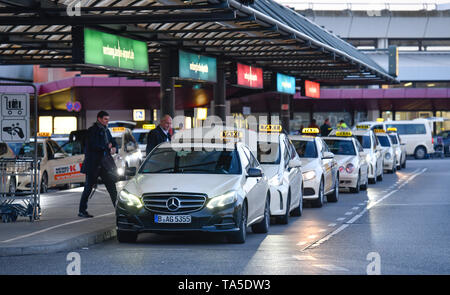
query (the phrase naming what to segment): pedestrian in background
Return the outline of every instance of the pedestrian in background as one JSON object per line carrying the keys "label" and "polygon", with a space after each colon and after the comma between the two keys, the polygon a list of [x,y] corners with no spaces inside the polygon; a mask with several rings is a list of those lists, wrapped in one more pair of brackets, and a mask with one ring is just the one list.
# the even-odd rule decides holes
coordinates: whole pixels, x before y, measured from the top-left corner
{"label": "pedestrian in background", "polygon": [[159,125],[154,129],[150,131],[147,137],[147,141],[146,152],[147,156],[152,151],[154,147],[163,142],[167,142],[171,141],[171,137],[170,130],[172,123],[172,119],[170,115],[164,115],[161,119]]}
{"label": "pedestrian in background", "polygon": [[80,172],[86,174],[86,178],[83,192],[81,197],[78,216],[86,218],[94,217],[87,212],[87,207],[88,199],[94,186],[97,182],[98,177],[100,176],[107,189],[114,207],[116,205],[117,191],[115,183],[116,179],[113,178],[111,173],[115,173],[115,171],[109,171],[110,168],[105,167],[105,157],[111,157],[107,154],[112,154],[116,153],[117,144],[107,127],[109,120],[109,114],[104,111],[100,111],[97,115],[97,120],[88,130],[85,148],[85,158]]}
{"label": "pedestrian in background", "polygon": [[337,129],[348,129],[348,125],[343,121],[345,120],[340,120],[338,124],[337,125]]}
{"label": "pedestrian in background", "polygon": [[328,136],[328,135],[331,131],[332,128],[330,123],[329,118],[326,118],[323,125],[320,126],[321,137],[322,136]]}

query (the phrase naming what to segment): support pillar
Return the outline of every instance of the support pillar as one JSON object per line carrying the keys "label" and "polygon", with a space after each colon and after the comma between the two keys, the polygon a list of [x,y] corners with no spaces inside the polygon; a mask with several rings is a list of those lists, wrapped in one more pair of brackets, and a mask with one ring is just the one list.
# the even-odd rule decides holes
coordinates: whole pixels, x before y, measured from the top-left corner
{"label": "support pillar", "polygon": [[160,73],[160,102],[161,116],[167,114],[174,118],[175,114],[175,98],[174,77],[173,79],[174,73],[173,69],[177,67],[175,63],[178,63],[178,59],[176,55],[176,51],[174,51],[166,47],[161,48]]}
{"label": "support pillar", "polygon": [[280,115],[281,113],[280,119],[283,130],[285,130],[288,134],[290,130],[290,103],[291,95],[287,94],[281,94],[281,106]]}
{"label": "support pillar", "polygon": [[217,82],[214,86],[214,115],[220,117],[223,122],[227,121],[226,120],[226,82],[224,65],[221,59],[217,59]]}

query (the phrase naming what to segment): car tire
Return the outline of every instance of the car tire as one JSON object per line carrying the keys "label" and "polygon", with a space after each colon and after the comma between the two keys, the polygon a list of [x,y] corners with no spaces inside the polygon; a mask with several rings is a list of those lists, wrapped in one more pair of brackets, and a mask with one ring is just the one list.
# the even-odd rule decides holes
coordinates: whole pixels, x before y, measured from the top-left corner
{"label": "car tire", "polygon": [[312,201],[311,205],[315,208],[320,208],[323,206],[324,202],[324,185],[323,178],[322,178],[320,183],[319,186],[318,198],[317,199]]}
{"label": "car tire", "polygon": [[270,223],[270,203],[269,196],[267,196],[266,199],[265,207],[264,212],[264,217],[259,223],[255,224],[252,225],[252,231],[255,233],[267,233],[269,229]]}
{"label": "car tire", "polygon": [[366,179],[365,183],[360,185],[360,190],[364,190],[363,191],[367,190],[369,181],[368,175],[368,171],[367,170]]}
{"label": "car tire", "polygon": [[138,235],[137,232],[127,231],[122,231],[118,230],[117,233],[117,239],[119,243],[135,243],[137,240]]}
{"label": "car tire", "polygon": [[420,146],[415,149],[414,154],[415,159],[425,159],[426,155],[426,151],[425,147],[421,146]]}
{"label": "car tire", "polygon": [[360,180],[361,176],[361,174],[359,171],[357,182],[355,188],[350,188],[350,192],[355,193],[359,193],[360,191],[360,184],[361,178]]}
{"label": "car tire", "polygon": [[402,163],[404,164],[401,164],[402,169],[405,169],[406,167],[406,158],[404,162]]}
{"label": "car tire", "polygon": [[290,214],[291,216],[295,216],[297,217],[302,216],[303,208],[303,184],[301,187],[300,194],[301,194],[299,202],[299,206],[292,210]]}
{"label": "car tire", "polygon": [[284,225],[289,223],[289,213],[291,198],[291,192],[289,188],[288,196],[286,204],[286,210],[284,215],[278,217],[278,223],[283,224],[285,224]]}
{"label": "car tire", "polygon": [[41,182],[40,193],[47,193],[48,191],[48,176],[47,172],[44,172],[42,177]]}
{"label": "car tire", "polygon": [[334,191],[328,195],[327,196],[327,202],[338,202],[339,198],[339,179],[337,175],[336,177]]}
{"label": "car tire", "polygon": [[235,232],[229,234],[227,238],[229,243],[233,243],[240,244],[245,243],[247,231],[247,206],[245,202],[243,202],[241,213],[239,221],[239,231]]}
{"label": "car tire", "polygon": [[382,181],[383,179],[384,170],[382,168],[381,174],[377,176],[376,180],[377,178],[377,181]]}

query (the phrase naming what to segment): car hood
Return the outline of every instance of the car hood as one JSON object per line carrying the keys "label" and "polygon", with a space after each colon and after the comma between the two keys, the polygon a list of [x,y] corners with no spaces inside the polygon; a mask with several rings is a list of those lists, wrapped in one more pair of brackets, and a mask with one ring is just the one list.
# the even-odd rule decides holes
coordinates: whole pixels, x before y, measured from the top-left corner
{"label": "car hood", "polygon": [[209,196],[215,196],[240,187],[239,183],[243,180],[241,175],[221,175],[199,174],[165,174],[139,174],[128,182],[124,188],[131,193],[139,196],[145,193],[168,192],[183,192],[207,194]]}
{"label": "car hood", "polygon": [[335,158],[339,166],[342,166],[346,164],[347,163],[353,162],[356,156],[352,155],[353,156],[345,155],[335,155]]}
{"label": "car hood", "polygon": [[269,179],[278,174],[279,169],[279,165],[275,165],[263,164],[261,165],[263,169],[264,175],[268,177]]}

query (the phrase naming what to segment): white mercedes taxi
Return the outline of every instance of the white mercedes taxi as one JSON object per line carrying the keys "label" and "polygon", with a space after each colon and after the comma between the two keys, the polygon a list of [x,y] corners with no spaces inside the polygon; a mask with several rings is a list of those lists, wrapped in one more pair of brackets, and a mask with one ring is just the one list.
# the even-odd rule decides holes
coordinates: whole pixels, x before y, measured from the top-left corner
{"label": "white mercedes taxi", "polygon": [[397,161],[396,156],[395,149],[389,136],[385,131],[384,129],[374,129],[374,131],[382,148],[383,159],[384,163],[383,166],[384,170],[386,170],[390,173],[395,173],[396,171],[396,163]]}
{"label": "white mercedes taxi", "polygon": [[370,129],[368,125],[358,125],[356,130],[353,130],[352,132],[362,146],[366,154],[366,160],[368,164],[369,168],[369,183],[376,184],[377,181],[382,181],[384,172],[383,165],[383,160],[382,149],[378,140],[374,132]]}
{"label": "white mercedes taxi", "polygon": [[328,136],[323,138],[332,153],[334,154],[339,166],[339,173],[340,187],[349,188],[351,192],[358,193],[362,189],[367,189],[368,183],[368,165],[366,159],[366,154],[363,148],[357,139],[355,138],[350,130],[343,131],[341,130],[333,130]]}
{"label": "white mercedes taxi", "polygon": [[[150,232],[180,232],[193,231],[225,233],[229,241],[235,243],[245,243],[247,226],[251,226],[253,231],[259,233],[267,233],[270,222],[270,197],[268,180],[256,158],[247,145],[235,139],[243,137],[246,131],[218,131],[219,136],[206,142],[201,141],[202,137],[190,138],[186,136],[179,138],[173,137],[171,143],[161,143],[148,155],[134,177],[120,191],[116,208],[117,226],[117,235],[119,242],[135,242],[139,233]],[[130,175],[134,169],[129,167]],[[254,140],[256,144],[256,134]]]}
{"label": "white mercedes taxi", "polygon": [[139,150],[139,145],[129,129],[125,127],[109,127],[112,136],[115,140],[117,144],[117,153],[113,157],[115,161],[116,165],[118,169],[118,175],[121,177],[125,177],[125,170],[129,167],[133,167],[138,168],[142,162],[143,156],[140,149]]}
{"label": "white mercedes taxi", "polygon": [[304,128],[301,135],[291,135],[289,136],[302,162],[303,180],[304,185],[303,190],[303,199],[311,202],[313,207],[322,207],[325,201],[325,195],[328,202],[337,202],[339,198],[339,176],[338,165],[333,153],[330,152],[326,143],[319,137],[320,131],[318,128]]}
{"label": "white mercedes taxi", "polygon": [[[85,183],[85,175],[81,173],[81,167],[84,159],[84,155],[78,155],[70,156],[64,152],[60,146],[53,140],[44,136],[47,134],[38,133],[37,146],[38,158],[41,160],[40,165],[40,189],[41,193],[46,193],[49,187],[65,187],[74,183]],[[23,144],[17,156],[20,157],[30,158],[34,157],[34,150],[35,144],[33,138],[29,142]],[[19,176],[17,188],[19,190],[30,190],[31,183],[30,177],[24,176]]]}
{"label": "white mercedes taxi", "polygon": [[397,128],[393,127],[389,127],[388,129],[387,127],[387,133],[389,136],[395,150],[396,160],[396,164],[397,170],[401,170],[402,168],[406,168],[406,147],[404,143],[402,143],[400,138],[397,132]]}
{"label": "white mercedes taxi", "polygon": [[303,185],[301,165],[301,161],[297,154],[294,147],[288,137],[282,131],[281,125],[269,125],[265,124],[259,126],[257,153],[258,160],[262,166],[265,174],[269,179],[271,203],[270,204],[270,213],[280,224],[288,224],[289,220],[289,215],[296,216],[301,216],[303,208],[303,196],[302,189]]}

